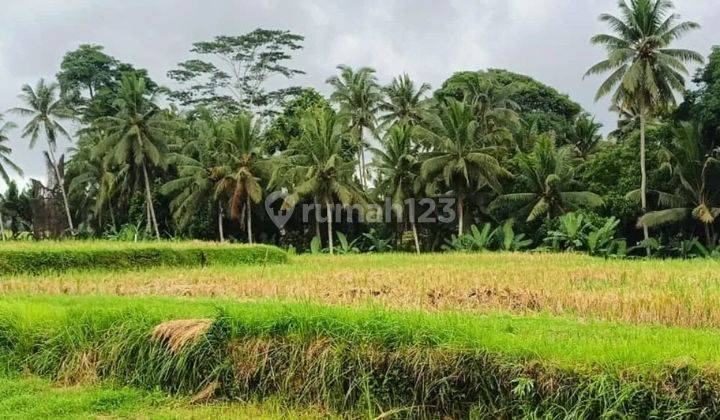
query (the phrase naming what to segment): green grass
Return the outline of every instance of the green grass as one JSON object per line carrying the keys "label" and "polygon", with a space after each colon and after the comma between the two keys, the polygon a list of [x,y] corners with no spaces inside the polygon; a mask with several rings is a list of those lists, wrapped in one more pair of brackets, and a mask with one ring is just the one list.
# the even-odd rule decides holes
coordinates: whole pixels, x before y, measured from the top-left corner
{"label": "green grass", "polygon": [[170,419],[247,418],[282,419],[287,418],[329,418],[329,413],[307,409],[287,409],[278,401],[267,401],[260,403],[230,403],[192,404],[186,399],[168,396],[160,391],[151,392],[125,387],[115,387],[108,385],[80,385],[61,387],[45,379],[32,376],[20,376],[4,377],[0,376],[0,419],[35,419],[39,418],[68,419],[103,417]]}
{"label": "green grass", "polygon": [[309,303],[271,302],[233,303],[228,301],[172,298],[130,298],[103,296],[70,297],[66,296],[5,296],[0,299],[0,312],[4,321],[11,321],[38,333],[66,328],[76,320],[96,317],[110,322],[141,318],[150,326],[171,319],[196,318],[212,318],[224,313],[232,322],[234,335],[264,336],[273,335],[329,336],[334,338],[380,343],[385,346],[419,345],[424,346],[447,346],[459,349],[483,349],[525,359],[537,359],[566,368],[600,366],[604,369],[633,369],[648,371],[664,366],[689,364],[697,367],[715,369],[720,368],[720,335],[714,329],[693,329],[657,326],[642,326],[596,321],[584,321],[546,315],[530,316],[516,316],[500,313],[477,315],[447,312],[432,314],[416,311],[397,311],[373,307],[353,308],[327,307]]}
{"label": "green grass", "polygon": [[177,243],[169,242],[118,243],[103,241],[72,241],[64,242],[48,241],[46,242],[14,242],[0,246],[0,275],[15,275],[25,273],[36,274],[46,272],[61,272],[83,270],[133,270],[160,266],[171,267],[200,267],[216,265],[268,264],[287,262],[287,256],[285,252],[275,247],[264,245],[237,245],[194,242]]}
{"label": "green grass", "polygon": [[[291,398],[293,403],[325,406],[334,410],[355,412],[414,408],[416,415],[465,415],[476,409],[491,415],[518,415],[530,410],[553,414],[567,409],[581,416],[607,414],[613,410],[638,415],[712,412],[720,401],[718,379],[720,336],[713,330],[639,326],[602,322],[585,322],[547,316],[523,317],[495,314],[476,316],[458,313],[431,314],[370,308],[331,308],[311,304],[270,302],[235,304],[226,302],[163,298],[85,297],[4,297],[0,302],[0,357],[9,372],[28,371],[58,380],[75,381],[94,376],[145,389],[158,389],[182,395],[193,395],[213,383],[218,384],[216,394],[227,398]],[[210,318],[214,320],[207,334],[178,353],[149,338],[151,330],[162,321],[180,318]]]}

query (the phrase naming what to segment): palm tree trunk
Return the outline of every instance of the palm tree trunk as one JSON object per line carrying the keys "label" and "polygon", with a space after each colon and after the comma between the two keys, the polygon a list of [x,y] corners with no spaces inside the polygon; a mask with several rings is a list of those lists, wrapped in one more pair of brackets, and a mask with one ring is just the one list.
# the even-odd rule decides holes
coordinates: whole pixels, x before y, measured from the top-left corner
{"label": "palm tree trunk", "polygon": [[109,209],[108,209],[110,214],[111,222],[112,225],[114,230],[118,228],[117,227],[113,209],[111,204],[110,206],[109,204]]}
{"label": "palm tree trunk", "polygon": [[0,214],[0,236],[2,237],[2,241],[5,241],[6,239],[4,225],[4,221],[2,216]]}
{"label": "palm tree trunk", "polygon": [[221,203],[218,203],[218,226],[219,238],[221,243],[224,243],[224,232],[223,227],[224,211],[223,207]]}
{"label": "palm tree trunk", "polygon": [[464,209],[463,196],[459,194],[458,199],[458,206],[457,204],[458,212],[458,236],[462,236],[464,229],[463,223],[464,215]]}
{"label": "palm tree trunk", "polygon": [[416,225],[414,219],[410,221],[413,233],[416,251],[417,254],[420,254],[420,247],[418,234]]}
{"label": "palm tree trunk", "polygon": [[315,215],[314,219],[315,231],[315,237],[316,235],[322,244],[321,232],[320,223],[320,221],[319,223],[321,209],[321,205],[318,200],[316,195],[314,198],[315,207],[314,208]]}
{"label": "palm tree trunk", "polygon": [[360,127],[358,137],[358,155],[360,175],[360,181],[363,188],[366,188],[365,171],[364,146],[363,148],[363,127]]}
{"label": "palm tree trunk", "polygon": [[710,230],[710,225],[707,223],[703,223],[704,227],[704,231],[706,239],[706,247],[710,248],[712,245],[712,236]]}
{"label": "palm tree trunk", "polygon": [[51,164],[52,168],[56,178],[56,181],[60,189],[69,229],[72,236],[75,232],[67,196],[66,191],[64,185],[64,179],[61,175],[56,161],[54,153],[50,144],[48,144],[48,152],[50,156]]}
{"label": "palm tree trunk", "polygon": [[[641,176],[641,212],[644,216],[647,211],[647,199],[646,195],[647,191],[647,177],[646,168],[645,145],[645,111],[643,106],[641,106],[640,113],[640,154]],[[647,225],[643,224],[644,241],[646,241],[646,245],[649,238],[649,231]],[[650,257],[650,248],[646,246],[646,255]]]}
{"label": "palm tree trunk", "polygon": [[326,200],[326,207],[327,223],[328,241],[329,251],[332,256],[334,254],[333,243],[332,217],[332,209],[329,200]]}
{"label": "palm tree trunk", "polygon": [[248,241],[251,245],[253,243],[252,222],[252,209],[251,202],[249,194],[247,194],[246,197],[246,201],[247,221],[247,225]]}
{"label": "palm tree trunk", "polygon": [[145,162],[143,160],[142,166],[145,186],[146,192],[146,200],[154,231],[157,240],[160,240],[160,236],[159,229],[152,200],[152,197],[150,185],[147,169]]}

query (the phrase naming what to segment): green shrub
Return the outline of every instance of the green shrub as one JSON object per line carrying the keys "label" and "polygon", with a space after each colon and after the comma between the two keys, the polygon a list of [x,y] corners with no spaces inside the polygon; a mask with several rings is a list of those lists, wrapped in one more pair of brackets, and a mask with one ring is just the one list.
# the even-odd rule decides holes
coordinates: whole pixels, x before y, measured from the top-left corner
{"label": "green shrub", "polygon": [[275,247],[264,245],[224,245],[193,243],[183,244],[155,243],[123,244],[111,246],[98,242],[69,242],[65,245],[50,242],[46,243],[41,242],[28,246],[20,246],[15,249],[6,246],[0,248],[0,275],[10,275],[27,273],[34,274],[45,272],[63,272],[74,270],[102,269],[107,270],[129,270],[163,266],[168,267],[197,267],[209,265],[227,265],[281,263],[288,261],[285,252]]}

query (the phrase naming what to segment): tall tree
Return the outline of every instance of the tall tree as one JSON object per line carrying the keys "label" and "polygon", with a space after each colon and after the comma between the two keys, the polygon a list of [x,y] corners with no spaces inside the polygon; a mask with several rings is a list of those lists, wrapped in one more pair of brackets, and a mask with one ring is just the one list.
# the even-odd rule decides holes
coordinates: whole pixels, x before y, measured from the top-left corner
{"label": "tall tree", "polygon": [[[9,140],[7,133],[17,126],[11,122],[3,122],[4,117],[0,113],[0,176],[9,187],[11,181],[8,170],[12,170],[22,176],[22,171],[19,166],[12,161],[10,157],[12,150],[7,144]],[[0,235],[4,241],[5,239],[4,222],[4,217],[3,213],[4,207],[4,199],[2,205],[0,208]],[[0,196],[0,199],[5,198]]]}
{"label": "tall tree", "polygon": [[676,189],[671,192],[657,192],[659,204],[668,208],[646,213],[639,219],[638,224],[653,227],[671,223],[677,223],[691,216],[703,224],[706,242],[710,246],[714,241],[711,228],[720,212],[720,161],[703,148],[703,131],[701,127],[691,122],[684,122],[673,128],[673,136],[671,145],[664,150],[665,161],[663,165],[669,172]]}
{"label": "tall tree", "polygon": [[113,163],[119,165],[128,164],[133,170],[141,173],[145,191],[145,197],[149,223],[151,223],[156,238],[160,240],[160,233],[154,206],[150,178],[150,170],[154,167],[165,168],[168,151],[168,139],[172,137],[175,124],[165,116],[155,103],[155,94],[149,94],[145,79],[131,74],[123,78],[115,105],[117,111],[115,115],[99,118],[96,122],[98,128],[107,134],[98,144],[96,153],[108,164]]}
{"label": "tall tree", "polygon": [[131,73],[138,77],[146,78],[146,87],[153,92],[159,87],[149,79],[146,69],[136,69],[131,65],[106,54],[103,46],[90,44],[82,44],[76,49],[65,53],[60,64],[60,70],[56,75],[64,102],[85,123],[90,124],[96,118],[114,114],[113,104],[123,76]]}
{"label": "tall tree", "polygon": [[379,106],[379,110],[384,114],[379,117],[381,127],[387,128],[396,123],[400,123],[404,122],[413,125],[419,124],[423,119],[425,114],[428,110],[429,101],[425,97],[432,87],[425,82],[418,86],[411,80],[407,73],[394,78],[390,84],[382,89],[384,97]]}
{"label": "tall tree", "polygon": [[375,136],[377,126],[376,113],[382,97],[380,89],[375,76],[375,70],[367,67],[362,67],[356,70],[341,64],[338,68],[341,74],[330,77],[327,81],[334,89],[330,99],[340,105],[340,111],[347,116],[351,131],[356,140],[360,179],[362,186],[366,187],[365,145],[365,131]]}
{"label": "tall tree", "polygon": [[[684,76],[688,73],[684,63],[689,62],[703,62],[702,56],[692,50],[671,48],[671,43],[686,33],[699,27],[697,23],[686,21],[678,23],[679,15],[672,13],[674,6],[670,0],[631,0],[629,4],[624,0],[620,0],[618,6],[620,10],[620,17],[607,14],[600,15],[600,20],[608,24],[614,34],[597,34],[590,40],[593,44],[603,46],[607,52],[607,58],[591,67],[585,75],[590,75],[611,72],[610,76],[599,87],[595,99],[598,100],[612,92],[612,103],[622,108],[638,110],[640,127],[641,205],[642,214],[647,213],[647,176],[645,154],[645,129],[647,119],[670,104],[675,105],[675,92],[683,92],[685,84]],[[648,225],[642,225],[645,239],[649,238]]]}
{"label": "tall tree", "polygon": [[231,135],[220,146],[224,162],[217,170],[219,178],[216,188],[218,192],[224,191],[230,197],[228,205],[232,219],[244,220],[249,243],[253,243],[252,207],[261,201],[263,189],[260,182],[260,174],[263,170],[261,145],[263,136],[259,120],[255,120],[248,113],[242,113],[233,121]]}
{"label": "tall tree", "polygon": [[88,222],[95,223],[99,233],[106,224],[106,216],[109,216],[112,228],[117,228],[117,222],[116,213],[119,208],[119,202],[125,193],[129,191],[129,164],[117,165],[112,162],[107,162],[97,155],[96,150],[98,144],[103,140],[104,134],[99,130],[88,130],[82,132],[77,142],[77,146],[72,149],[73,154],[67,165],[68,191],[71,202],[76,204],[80,209],[86,209],[85,213]]}
{"label": "tall tree", "polygon": [[429,116],[426,126],[419,131],[427,138],[432,147],[432,151],[428,153],[421,166],[421,176],[427,180],[438,180],[453,192],[457,200],[458,224],[458,234],[462,235],[464,231],[465,202],[469,194],[486,186],[498,193],[501,189],[499,178],[512,176],[502,167],[493,153],[496,149],[493,145],[483,144],[481,130],[473,105],[450,98],[438,108],[438,113]]}
{"label": "tall tree", "polygon": [[545,133],[539,137],[530,153],[522,153],[517,156],[518,182],[520,192],[516,192],[500,195],[489,205],[492,210],[518,210],[522,214],[527,214],[527,221],[532,221],[541,216],[554,217],[581,206],[594,207],[602,204],[602,198],[596,194],[582,189],[579,183],[575,178],[573,152],[567,147],[556,147],[552,134]]}
{"label": "tall tree", "polygon": [[[419,176],[420,163],[417,149],[413,142],[413,128],[407,121],[392,126],[383,140],[383,149],[375,148],[370,149],[374,155],[373,166],[378,170],[378,188],[392,198],[393,211],[402,218],[406,199],[413,197],[416,189],[416,181]],[[409,218],[414,239],[416,252],[421,253],[414,212],[414,208]]]}
{"label": "tall tree", "polygon": [[258,111],[262,114],[273,113],[272,105],[282,102],[288,95],[299,93],[300,89],[295,87],[267,91],[266,83],[268,80],[277,76],[288,78],[305,73],[286,64],[292,57],[292,53],[302,48],[304,37],[285,30],[270,30],[258,28],[246,34],[237,36],[216,36],[213,40],[194,43],[191,52],[207,59],[192,59],[178,64],[178,69],[168,71],[168,77],[181,83],[183,87],[170,95],[184,105],[204,105],[222,113],[234,114],[241,110]]}
{"label": "tall tree", "polygon": [[209,203],[217,206],[217,215],[218,233],[220,242],[225,242],[224,227],[227,193],[220,185],[224,173],[229,172],[223,170],[222,166],[228,163],[228,159],[222,152],[221,144],[227,139],[227,125],[225,120],[215,118],[205,110],[201,110],[200,117],[194,121],[190,122],[188,137],[189,141],[181,145],[181,149],[176,151],[169,156],[169,162],[177,167],[178,176],[170,180],[161,187],[160,193],[173,197],[170,203],[170,207],[173,217],[180,228],[184,228],[191,223],[196,216],[198,208]]}
{"label": "tall tree", "polygon": [[363,201],[361,192],[352,177],[356,163],[343,157],[343,142],[347,132],[345,117],[336,115],[332,111],[320,108],[308,110],[301,122],[301,136],[290,144],[287,157],[281,170],[292,187],[292,194],[286,198],[286,205],[294,206],[301,198],[312,197],[315,203],[325,206],[329,249],[333,255],[333,210],[332,206],[336,198],[344,205]]}
{"label": "tall tree", "polygon": [[499,69],[489,69],[486,71],[466,72],[457,72],[444,82],[441,87],[434,95],[436,99],[441,100],[450,97],[461,100],[465,97],[472,97],[476,93],[499,91],[509,100],[517,106],[515,110],[521,119],[534,124],[540,132],[554,131],[558,137],[563,137],[571,125],[575,116],[582,111],[581,106],[569,99],[568,95],[560,93],[555,89],[526,76]]}
{"label": "tall tree", "polygon": [[34,88],[29,85],[24,85],[20,97],[25,103],[25,107],[12,108],[12,112],[31,118],[25,126],[22,134],[23,138],[30,138],[30,149],[34,148],[38,138],[42,132],[47,143],[47,153],[55,178],[56,183],[61,193],[69,230],[74,234],[74,226],[66,192],[64,176],[60,173],[56,157],[57,141],[59,137],[64,137],[70,140],[70,135],[62,125],[60,121],[69,120],[72,116],[71,112],[64,106],[63,102],[57,95],[58,87],[57,83],[47,83],[41,78]]}

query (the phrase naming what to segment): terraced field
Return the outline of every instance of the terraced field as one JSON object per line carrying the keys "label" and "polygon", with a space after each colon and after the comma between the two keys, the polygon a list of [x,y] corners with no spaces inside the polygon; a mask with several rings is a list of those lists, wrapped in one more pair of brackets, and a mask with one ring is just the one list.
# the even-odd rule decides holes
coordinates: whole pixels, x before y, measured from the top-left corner
{"label": "terraced field", "polygon": [[[291,256],[284,262],[261,259],[236,265],[230,257],[214,264],[157,266],[47,270],[4,275],[0,284],[0,357],[6,383],[30,384],[15,399],[47,394],[47,413],[56,398],[69,398],[83,415],[135,417],[177,417],[217,415],[349,417],[594,417],[603,415],[715,417],[720,411],[720,312],[718,308],[720,264],[712,260],[618,261],[568,254],[487,254]],[[62,249],[66,255],[98,245],[90,242]],[[0,404],[0,413],[12,406]],[[8,384],[0,392],[10,395]]]}

